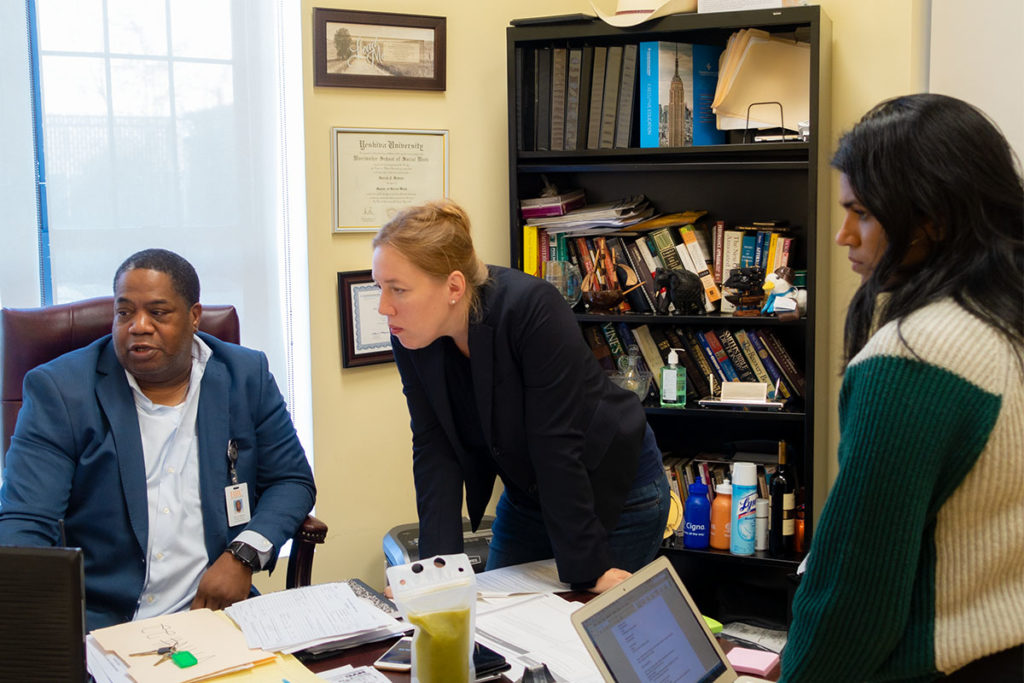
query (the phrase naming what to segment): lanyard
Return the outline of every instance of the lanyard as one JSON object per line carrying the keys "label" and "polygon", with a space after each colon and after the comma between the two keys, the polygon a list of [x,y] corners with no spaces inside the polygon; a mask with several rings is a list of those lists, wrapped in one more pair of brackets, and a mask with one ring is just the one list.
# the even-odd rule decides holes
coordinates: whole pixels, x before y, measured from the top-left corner
{"label": "lanyard", "polygon": [[238,485],[238,480],[236,468],[236,464],[238,457],[237,445],[234,439],[229,439],[227,447],[227,456],[229,463],[229,472],[232,484],[234,485]]}

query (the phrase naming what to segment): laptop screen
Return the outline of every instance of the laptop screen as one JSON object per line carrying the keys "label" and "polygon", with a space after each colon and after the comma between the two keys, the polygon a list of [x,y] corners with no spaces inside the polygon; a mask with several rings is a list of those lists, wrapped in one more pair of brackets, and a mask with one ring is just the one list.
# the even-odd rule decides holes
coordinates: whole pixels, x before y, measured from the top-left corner
{"label": "laptop screen", "polygon": [[618,683],[685,683],[717,680],[727,669],[706,632],[698,614],[690,606],[666,567],[647,579],[581,622],[582,627],[607,668]]}
{"label": "laptop screen", "polygon": [[2,680],[21,681],[85,681],[86,675],[84,637],[85,619],[82,551],[76,548],[41,548],[0,546],[0,668]]}

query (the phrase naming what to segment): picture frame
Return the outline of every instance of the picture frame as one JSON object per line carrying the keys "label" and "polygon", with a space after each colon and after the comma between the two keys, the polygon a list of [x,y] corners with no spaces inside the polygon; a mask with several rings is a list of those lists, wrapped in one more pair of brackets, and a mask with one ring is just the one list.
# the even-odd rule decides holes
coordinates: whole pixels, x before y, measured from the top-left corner
{"label": "picture frame", "polygon": [[377,12],[313,8],[314,52],[314,86],[402,89],[441,91],[446,89],[446,17]]}
{"label": "picture frame", "polygon": [[336,233],[376,231],[403,208],[448,197],[450,193],[449,154],[449,133],[445,130],[385,129],[336,127],[332,129],[332,231]]}
{"label": "picture frame", "polygon": [[373,281],[370,270],[337,272],[340,331],[343,369],[389,362],[394,360],[387,321],[379,312],[380,290]]}

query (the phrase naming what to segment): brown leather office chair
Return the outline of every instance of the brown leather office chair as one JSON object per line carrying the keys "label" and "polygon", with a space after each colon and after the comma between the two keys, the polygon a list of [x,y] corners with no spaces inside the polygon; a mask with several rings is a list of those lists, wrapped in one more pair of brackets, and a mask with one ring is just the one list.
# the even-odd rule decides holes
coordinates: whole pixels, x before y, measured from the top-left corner
{"label": "brown leather office chair", "polygon": [[[0,386],[2,405],[0,468],[10,443],[22,401],[23,378],[28,371],[63,354],[86,345],[110,332],[113,312],[113,297],[102,297],[65,304],[25,309],[3,308],[0,312]],[[294,536],[286,574],[286,587],[291,588],[310,584],[313,557],[316,545],[325,542],[327,525],[310,514]],[[240,343],[239,320],[236,309],[229,305],[204,305],[200,322],[200,330],[227,342]]]}

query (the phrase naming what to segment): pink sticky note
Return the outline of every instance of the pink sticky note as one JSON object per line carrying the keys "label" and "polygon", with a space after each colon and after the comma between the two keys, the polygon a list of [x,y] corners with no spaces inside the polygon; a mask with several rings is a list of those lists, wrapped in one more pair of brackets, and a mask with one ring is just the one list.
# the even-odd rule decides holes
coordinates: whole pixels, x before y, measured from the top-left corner
{"label": "pink sticky note", "polygon": [[734,647],[726,653],[729,662],[737,672],[766,676],[779,661],[779,655],[771,652],[740,647]]}

